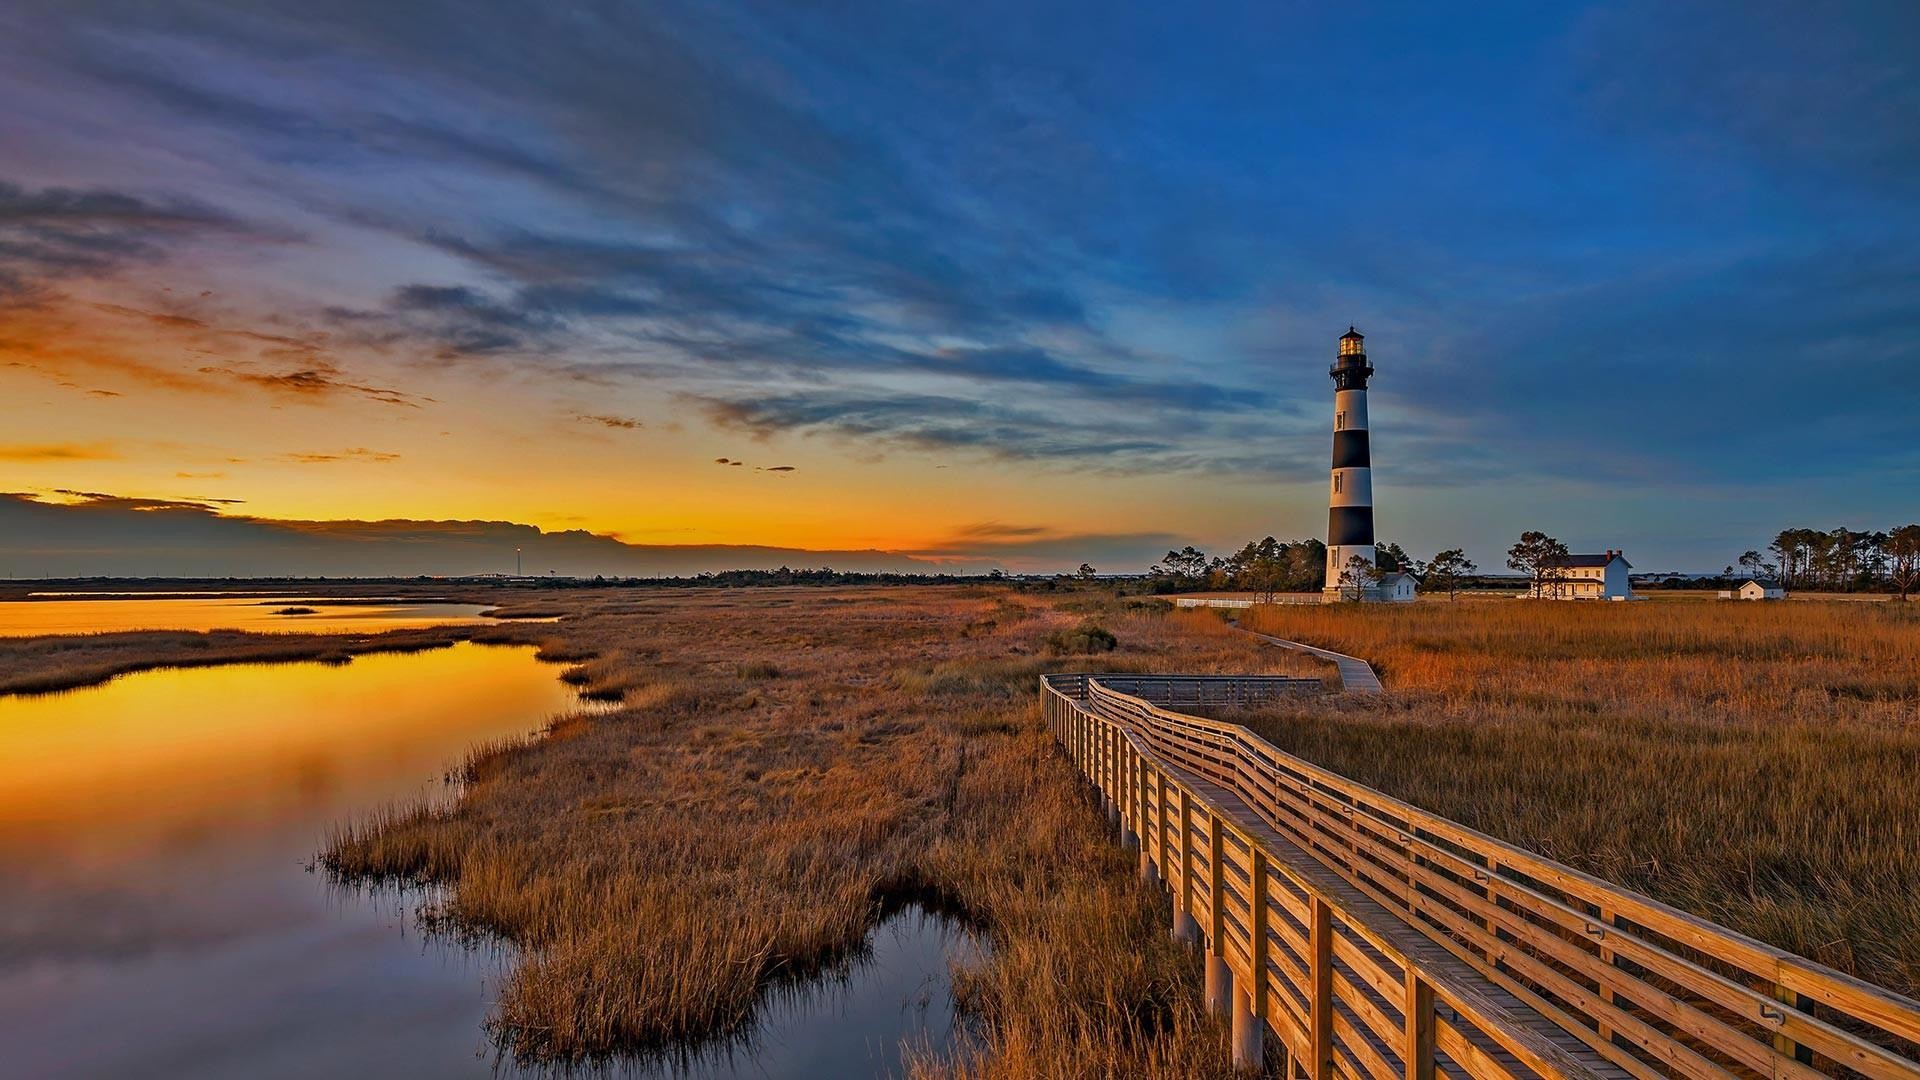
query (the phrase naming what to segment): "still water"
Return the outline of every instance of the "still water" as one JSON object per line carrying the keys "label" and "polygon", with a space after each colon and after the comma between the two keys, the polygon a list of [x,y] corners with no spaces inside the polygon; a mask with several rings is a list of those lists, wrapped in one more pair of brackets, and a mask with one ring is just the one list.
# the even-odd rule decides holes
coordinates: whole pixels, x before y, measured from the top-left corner
{"label": "still water", "polygon": [[485,622],[486,605],[420,602],[400,599],[350,603],[309,597],[179,593],[150,598],[72,599],[64,597],[0,602],[0,637],[148,630],[209,631],[217,628],[261,632],[346,633]]}
{"label": "still water", "polygon": [[578,708],[571,692],[527,650],[461,645],[426,653],[360,657],[347,666],[251,665],[141,673],[98,687],[54,695],[0,699],[0,1075],[37,1077],[154,1076],[486,1075],[483,1021],[502,957],[423,942],[408,924],[414,898],[372,897],[337,889],[304,869],[330,826],[390,803],[443,794],[442,776],[475,742],[528,733],[550,716]]}
{"label": "still water", "polygon": [[[390,804],[449,795],[441,777],[476,743],[535,731],[549,717],[584,707],[529,650],[464,644],[418,654],[361,656],[348,665],[248,665],[139,673],[98,687],[39,697],[0,697],[0,1077],[486,1077],[514,1073],[495,1062],[483,1026],[508,958],[501,949],[466,949],[423,937],[411,925],[419,893],[374,895],[335,887],[305,868],[330,827]],[[939,917],[908,907],[876,928],[863,955],[821,981],[773,992],[748,1040],[669,1063],[622,1064],[588,1072],[622,1077],[801,1078],[902,1075],[905,1045],[951,1051],[956,1043],[947,979],[948,959],[974,947]]]}

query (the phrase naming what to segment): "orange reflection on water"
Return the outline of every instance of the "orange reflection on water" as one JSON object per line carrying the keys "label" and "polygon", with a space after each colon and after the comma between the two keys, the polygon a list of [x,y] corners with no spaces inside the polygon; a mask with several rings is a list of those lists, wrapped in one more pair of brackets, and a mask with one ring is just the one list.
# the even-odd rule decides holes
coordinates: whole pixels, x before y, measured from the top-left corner
{"label": "orange reflection on water", "polygon": [[[67,599],[0,602],[0,637],[148,630],[206,631],[216,629],[238,629],[253,632],[291,632],[314,633],[370,632],[417,627],[484,622],[485,605],[396,601],[377,604],[349,604],[299,597],[274,598],[218,596],[196,596],[147,599]],[[312,614],[279,614],[283,609],[312,608]]]}
{"label": "orange reflection on water", "polygon": [[[304,868],[333,826],[388,806],[449,793],[441,778],[476,744],[530,733],[551,716],[580,709],[577,699],[530,650],[462,644],[423,653],[363,656],[340,668],[308,663],[152,671],[66,694],[0,698],[0,1039],[8,1075],[208,1075],[268,1075],[295,1059],[316,1075],[343,1075],[399,1060],[431,1060],[443,1071],[470,1070],[493,968],[484,960],[450,961],[400,934],[405,916],[332,893]],[[398,987],[414,1012],[394,1008],[377,995]]]}
{"label": "orange reflection on water", "polygon": [[[415,655],[374,655],[357,658],[344,670],[319,664],[245,665],[143,673],[105,686],[50,696],[0,699],[0,851],[22,842],[110,841],[116,846],[189,824],[255,828],[277,816],[307,817],[328,806],[345,813],[421,788],[481,738],[529,730],[549,715],[577,706],[549,669],[535,668],[522,652],[462,645]],[[114,819],[111,837],[89,837],[90,823]]]}

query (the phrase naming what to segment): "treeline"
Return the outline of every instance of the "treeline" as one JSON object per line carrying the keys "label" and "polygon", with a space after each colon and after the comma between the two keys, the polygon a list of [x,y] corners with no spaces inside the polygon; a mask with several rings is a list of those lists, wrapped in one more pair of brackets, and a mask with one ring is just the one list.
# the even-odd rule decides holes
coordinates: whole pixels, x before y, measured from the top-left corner
{"label": "treeline", "polygon": [[1767,549],[1767,556],[1756,550],[1746,551],[1725,571],[1729,578],[1737,576],[1778,578],[1787,588],[1827,591],[1895,591],[1904,598],[1920,586],[1920,524],[1909,524],[1882,531],[1858,531],[1842,527],[1825,531],[1807,528],[1791,528],[1780,531]]}
{"label": "treeline", "polygon": [[[1268,599],[1279,593],[1320,591],[1326,584],[1327,545],[1315,538],[1283,542],[1271,536],[1248,543],[1228,556],[1212,556],[1190,545],[1170,552],[1147,572],[1153,592],[1162,594],[1195,591],[1222,591],[1251,592]],[[1398,544],[1377,544],[1375,561],[1380,572],[1413,571],[1413,563]]]}

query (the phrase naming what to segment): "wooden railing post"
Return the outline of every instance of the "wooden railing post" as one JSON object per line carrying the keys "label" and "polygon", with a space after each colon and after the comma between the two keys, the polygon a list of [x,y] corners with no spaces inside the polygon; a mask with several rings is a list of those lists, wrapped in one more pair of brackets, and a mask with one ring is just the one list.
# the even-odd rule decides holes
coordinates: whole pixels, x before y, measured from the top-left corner
{"label": "wooden railing post", "polygon": [[[1812,1048],[1801,1045],[1784,1033],[1776,1033],[1773,1038],[1774,1051],[1782,1056],[1790,1058],[1802,1064],[1813,1064]],[[1776,983],[1772,989],[1774,998],[1790,1008],[1803,1011],[1812,1007],[1811,999],[1800,995],[1786,985]]]}
{"label": "wooden railing post", "polygon": [[1405,969],[1405,1039],[1402,1051],[1405,1080],[1433,1080],[1435,1073],[1435,1056],[1436,1022],[1433,990],[1409,962]]}
{"label": "wooden railing post", "polygon": [[1199,927],[1192,914],[1194,890],[1191,834],[1192,824],[1192,802],[1190,792],[1182,786],[1178,791],[1178,807],[1177,820],[1178,838],[1175,850],[1175,863],[1178,880],[1175,888],[1173,933],[1176,939],[1186,942],[1199,938]]}
{"label": "wooden railing post", "polygon": [[[1611,966],[1617,966],[1614,949],[1607,943],[1614,924],[1614,912],[1601,905],[1597,910],[1601,931],[1598,955],[1602,963]],[[1596,1029],[1601,1040],[1612,1043],[1614,1034],[1611,1024],[1603,1020],[1596,1020]],[[1600,981],[1598,985],[1598,996],[1601,1001],[1610,1004],[1614,1003],[1615,997],[1613,990],[1606,982]]]}
{"label": "wooden railing post", "polygon": [[1216,807],[1209,807],[1209,821],[1207,841],[1208,859],[1208,876],[1206,885],[1209,899],[1209,921],[1205,929],[1207,953],[1206,984],[1209,1011],[1224,1017],[1230,1009],[1232,993],[1230,969],[1225,961],[1224,860],[1223,822]]}
{"label": "wooden railing post", "polygon": [[1163,778],[1158,768],[1143,758],[1140,789],[1142,808],[1140,863],[1139,871],[1142,880],[1152,884],[1160,883],[1164,826],[1163,809],[1159,795]]}
{"label": "wooden railing post", "polygon": [[1332,910],[1325,900],[1316,895],[1311,898],[1308,969],[1309,1033],[1310,1059],[1305,1065],[1309,1080],[1323,1080],[1331,1076],[1334,1055],[1332,1021],[1333,931]]}
{"label": "wooden railing post", "polygon": [[1249,989],[1256,1021],[1264,1022],[1270,1013],[1268,968],[1270,959],[1268,873],[1268,859],[1263,850],[1249,837],[1250,858],[1249,863],[1250,874],[1249,903],[1250,964],[1254,983]]}

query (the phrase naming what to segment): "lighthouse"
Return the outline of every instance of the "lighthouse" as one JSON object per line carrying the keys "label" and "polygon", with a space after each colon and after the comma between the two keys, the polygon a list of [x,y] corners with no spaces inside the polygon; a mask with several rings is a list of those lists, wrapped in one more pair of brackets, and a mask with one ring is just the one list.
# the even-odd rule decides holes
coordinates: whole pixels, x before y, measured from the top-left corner
{"label": "lighthouse", "polygon": [[[1360,558],[1369,569],[1376,564],[1367,404],[1367,383],[1374,370],[1367,358],[1363,336],[1352,326],[1339,340],[1337,357],[1329,371],[1335,387],[1326,579],[1323,596],[1338,600],[1342,594],[1342,576],[1352,558]],[[1349,582],[1348,596],[1354,595],[1354,586],[1366,590],[1358,594],[1373,599],[1372,582]]]}

